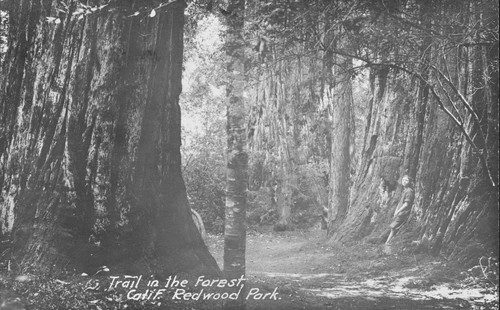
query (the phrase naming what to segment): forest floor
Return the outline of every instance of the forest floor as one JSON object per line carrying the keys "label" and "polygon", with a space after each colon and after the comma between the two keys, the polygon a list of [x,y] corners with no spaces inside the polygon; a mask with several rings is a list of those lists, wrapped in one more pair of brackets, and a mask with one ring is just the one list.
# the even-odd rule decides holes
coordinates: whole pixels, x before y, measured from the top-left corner
{"label": "forest floor", "polygon": [[[263,292],[272,292],[277,288],[278,300],[257,301],[250,299],[247,304],[247,309],[408,309],[498,309],[498,295],[491,289],[467,283],[462,268],[445,260],[425,255],[401,254],[385,254],[382,245],[362,244],[347,247],[331,246],[326,242],[325,231],[318,229],[307,231],[276,232],[269,230],[251,231],[247,233],[246,268],[249,289],[256,286]],[[207,244],[218,263],[222,267],[223,247],[223,236],[208,236]]]}
{"label": "forest floor", "polygon": [[[498,309],[498,287],[479,276],[473,277],[465,268],[442,259],[421,254],[386,254],[382,245],[360,243],[347,246],[332,245],[328,243],[324,231],[318,229],[278,232],[261,228],[257,231],[249,230],[247,234],[246,265],[246,281],[243,292],[246,299],[246,309],[268,310],[277,309],[337,309],[341,310],[404,309]],[[70,274],[56,278],[41,278],[31,275],[16,275],[0,269],[0,309],[31,310],[53,309],[116,310],[120,309],[133,310],[173,309],[192,310],[221,309],[222,298],[214,298],[218,292],[221,297],[225,290],[211,287],[203,289],[195,285],[197,278],[189,279],[191,286],[185,288],[165,285],[166,278],[157,286],[151,285],[147,274],[137,287],[112,288],[113,278],[124,280],[125,275],[116,275],[111,267],[102,272],[98,271],[94,275]],[[223,235],[208,235],[206,241],[207,246],[221,268],[223,259]],[[182,298],[203,293],[213,293],[208,299]],[[188,294],[175,299],[179,290]],[[162,291],[159,298],[152,297],[157,291]],[[391,253],[398,253],[398,249],[392,248]]]}

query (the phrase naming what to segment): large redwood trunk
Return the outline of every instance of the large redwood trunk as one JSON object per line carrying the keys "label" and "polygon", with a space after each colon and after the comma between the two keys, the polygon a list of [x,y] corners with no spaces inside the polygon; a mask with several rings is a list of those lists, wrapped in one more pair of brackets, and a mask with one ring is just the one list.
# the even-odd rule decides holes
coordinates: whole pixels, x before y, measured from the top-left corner
{"label": "large redwood trunk", "polygon": [[[120,7],[110,5],[80,19],[72,14],[78,7],[76,1],[70,3],[67,14],[57,12],[58,1],[38,1],[22,0],[12,8],[9,47],[3,72],[7,75],[1,86],[1,106],[2,112],[0,145],[2,185],[2,229],[13,238],[12,259],[20,269],[48,273],[68,269],[92,269],[102,265],[129,272],[177,273],[182,271],[217,273],[218,267],[205,246],[191,218],[180,168],[180,109],[178,100],[181,88],[183,41],[184,3],[180,1],[158,9],[157,17],[148,17],[149,10],[140,7],[140,1],[119,2]],[[48,23],[47,16],[60,18],[61,23]],[[139,16],[129,16],[138,10]]]}
{"label": "large redwood trunk", "polygon": [[[381,61],[382,65],[370,65],[371,100],[361,165],[355,180],[352,208],[338,233],[332,237],[334,241],[346,242],[357,240],[385,241],[392,216],[402,190],[398,183],[404,173],[416,178],[415,190],[416,198],[411,218],[394,241],[401,242],[402,249],[411,244],[417,249],[459,257],[470,263],[477,263],[477,257],[484,255],[497,255],[498,251],[498,164],[498,81],[498,75],[488,73],[497,69],[498,45],[482,44],[463,45],[458,42],[456,47],[444,56],[434,48],[438,43],[424,40],[419,55],[420,67],[401,66],[388,55]],[[464,3],[462,7],[421,5],[423,27],[431,27],[449,14],[449,10],[455,9],[461,12],[464,24],[475,25],[492,22],[491,13],[486,11],[478,4]],[[408,71],[420,72],[411,76]],[[451,80],[447,85],[446,76]]]}

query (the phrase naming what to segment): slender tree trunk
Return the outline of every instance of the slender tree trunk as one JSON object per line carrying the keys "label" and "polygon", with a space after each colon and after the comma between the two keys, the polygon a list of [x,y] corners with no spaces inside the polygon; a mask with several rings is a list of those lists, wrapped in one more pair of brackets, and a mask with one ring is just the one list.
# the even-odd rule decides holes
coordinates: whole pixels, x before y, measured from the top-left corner
{"label": "slender tree trunk", "polygon": [[[138,17],[128,16],[140,8],[140,2],[132,1],[121,7],[110,7],[80,19],[72,14],[78,2],[72,2],[66,14],[57,13],[58,1],[38,1],[24,0],[15,4],[11,28],[14,40],[9,45],[6,77],[1,86],[1,106],[2,112],[0,140],[2,199],[1,205],[3,230],[12,236],[12,260],[20,269],[48,273],[77,269],[89,270],[105,264],[115,271],[166,274],[182,272],[218,274],[218,267],[205,246],[192,220],[181,173],[180,150],[180,110],[178,101],[181,85],[183,43],[184,3],[179,1],[158,12],[156,17],[149,19],[143,9]],[[46,16],[59,18],[61,23],[47,23]]]}
{"label": "slender tree trunk", "polygon": [[[226,45],[227,65],[227,84],[226,89],[227,111],[227,136],[228,140],[227,161],[226,209],[225,222],[224,265],[224,272],[227,278],[235,279],[245,275],[246,228],[245,219],[246,211],[247,171],[248,161],[246,135],[246,112],[243,94],[245,82],[243,27],[245,0],[231,0],[227,9],[230,15],[226,17],[227,29]],[[225,309],[244,309],[244,293],[240,293],[238,300],[226,300]]]}

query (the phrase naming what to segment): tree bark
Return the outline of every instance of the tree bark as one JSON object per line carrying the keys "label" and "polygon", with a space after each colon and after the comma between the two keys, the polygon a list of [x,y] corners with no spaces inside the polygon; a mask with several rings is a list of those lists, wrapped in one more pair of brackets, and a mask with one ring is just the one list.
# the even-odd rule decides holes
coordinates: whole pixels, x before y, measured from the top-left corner
{"label": "tree bark", "polygon": [[345,40],[340,39],[343,31],[342,27],[332,26],[328,16],[324,16],[324,26],[325,32],[323,40],[323,44],[326,48],[322,59],[323,71],[321,86],[324,105],[328,113],[330,126],[328,135],[329,139],[328,144],[329,151],[328,158],[329,168],[327,233],[330,237],[339,227],[346,217],[350,206],[351,175],[351,125],[353,100],[351,75],[352,71],[352,59],[337,55],[333,51],[341,48],[347,48]]}
{"label": "tree bark", "polygon": [[[248,163],[246,132],[246,112],[243,94],[245,82],[243,27],[245,4],[245,0],[231,0],[226,11],[231,15],[226,16],[227,32],[225,47],[227,58],[227,84],[226,88],[227,112],[227,137],[228,141],[227,160],[226,206],[224,239],[224,273],[228,279],[236,279],[245,275],[246,227],[245,221],[246,213],[246,193],[248,185],[247,167]],[[224,309],[244,309],[244,293],[240,293],[238,300],[225,300]]]}
{"label": "tree bark", "polygon": [[[291,210],[294,203],[294,197],[297,187],[296,164],[296,139],[294,135],[295,108],[294,105],[298,103],[291,100],[292,85],[296,82],[286,83],[287,77],[291,75],[290,69],[284,61],[280,61],[277,65],[277,69],[271,72],[272,77],[269,82],[273,84],[271,96],[271,111],[273,111],[275,123],[275,131],[277,154],[279,161],[279,180],[277,190],[277,207],[278,221],[274,226],[274,230],[279,231],[289,230],[291,225]],[[277,55],[274,56],[277,60]]]}
{"label": "tree bark", "polygon": [[330,105],[331,117],[331,138],[329,160],[330,171],[329,180],[329,212],[328,235],[333,234],[344,220],[346,217],[350,207],[351,171],[351,156],[350,152],[351,146],[351,111],[353,103],[352,90],[352,82],[349,74],[352,68],[352,60],[348,59],[341,59],[341,64],[334,74],[335,78],[335,84],[332,88],[328,100]]}
{"label": "tree bark", "polygon": [[[38,1],[22,0],[14,6],[10,30],[14,40],[10,41],[7,56],[7,76],[1,86],[1,135],[2,228],[11,235],[13,246],[12,259],[20,269],[54,274],[64,270],[92,270],[105,264],[115,272],[170,274],[182,272],[218,274],[218,268],[203,242],[192,220],[181,173],[180,150],[180,109],[178,101],[181,85],[183,42],[184,2],[178,1],[161,10],[155,18],[148,18],[139,1],[132,1],[120,7],[109,7],[81,19],[72,14],[78,2],[71,2],[67,14],[56,12],[57,1]],[[58,17],[61,23],[48,23],[45,17]],[[140,12],[139,16],[129,16],[136,11]]]}
{"label": "tree bark", "polygon": [[[408,250],[412,240],[418,249],[435,254],[441,253],[463,259],[467,263],[477,263],[477,257],[498,252],[497,220],[498,216],[497,202],[498,192],[491,183],[497,184],[498,165],[489,160],[485,166],[480,153],[486,152],[493,159],[498,157],[498,143],[489,138],[489,143],[480,145],[480,127],[463,101],[470,102],[474,113],[483,114],[483,132],[489,132],[497,142],[498,132],[491,124],[492,119],[498,122],[498,116],[489,113],[497,108],[498,92],[491,91],[498,88],[498,77],[484,78],[487,62],[492,69],[495,61],[491,56],[498,51],[498,45],[492,46],[487,53],[482,45],[464,48],[457,42],[456,55],[450,52],[443,56],[439,49],[433,50],[429,42],[424,40],[418,58],[423,66],[418,69],[418,78],[413,80],[396,66],[385,66],[387,59],[379,62],[383,65],[371,65],[371,90],[372,96],[360,172],[357,174],[351,210],[338,232],[333,236],[332,241],[346,242],[365,239],[373,241],[383,242],[387,235],[388,227],[401,192],[398,182],[403,174],[410,174],[416,178],[415,190],[416,197],[411,218],[394,240]],[[487,20],[492,21],[482,7],[472,4],[473,8],[482,12],[475,15],[479,20],[466,15],[470,2],[458,7],[443,7],[442,11],[439,3],[431,7],[421,4],[423,27],[435,33],[442,28],[432,29],[433,25],[438,25],[445,16],[439,16],[440,11],[449,16],[449,10],[457,10],[471,27]],[[455,93],[452,86],[446,85],[436,90],[439,85],[437,67],[456,78],[452,83],[462,94]],[[444,108],[453,109],[457,120],[464,120],[462,129]],[[474,139],[475,149],[464,132]],[[451,94],[446,101],[445,91]],[[464,100],[455,99],[464,94]]]}

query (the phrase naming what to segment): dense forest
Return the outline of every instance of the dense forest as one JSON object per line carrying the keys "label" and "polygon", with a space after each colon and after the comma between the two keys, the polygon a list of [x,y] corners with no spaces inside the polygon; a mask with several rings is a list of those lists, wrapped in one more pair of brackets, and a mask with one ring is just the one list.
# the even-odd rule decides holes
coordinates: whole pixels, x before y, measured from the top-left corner
{"label": "dense forest", "polygon": [[[20,307],[41,306],[37,291],[47,279],[68,277],[69,292],[81,299],[61,302],[55,288],[51,288],[51,308],[81,308],[89,298],[105,303],[103,298],[75,293],[84,282],[109,280],[105,273],[149,276],[163,279],[173,276],[237,279],[252,274],[254,234],[277,244],[299,234],[313,234],[303,244],[325,248],[325,255],[373,247],[374,260],[400,255],[428,260],[441,259],[470,271],[480,262],[480,276],[488,286],[498,289],[498,163],[499,159],[498,60],[498,2],[490,0],[313,0],[226,1],[206,0],[62,0],[0,0],[0,179],[1,267],[5,275],[0,285],[0,297]],[[410,214],[389,245],[384,245],[407,188],[400,183],[406,175],[414,193]],[[241,294],[237,300],[224,300],[224,309],[242,309],[244,300]],[[120,302],[115,303],[86,305],[91,309],[121,309]],[[300,309],[321,309],[326,304],[313,298],[311,303],[300,304]],[[214,307],[192,303],[175,304],[180,309]],[[340,309],[379,308],[369,305],[343,304]],[[299,305],[288,299],[273,306],[285,309]],[[146,305],[129,304],[134,310],[161,305],[150,302]],[[332,259],[321,262],[321,268],[338,264]],[[9,296],[21,293],[23,305]],[[273,308],[250,302],[250,308]],[[209,236],[198,233],[203,222]],[[285,285],[266,278],[267,285]],[[174,307],[171,297],[163,306]],[[264,254],[256,259],[265,265]],[[250,297],[254,289],[245,285]]]}
{"label": "dense forest", "polygon": [[[247,86],[245,90],[249,163],[249,224],[274,224],[279,231],[314,223],[325,207],[328,211],[329,231],[333,241],[346,242],[377,238],[383,238],[399,195],[398,181],[404,173],[415,179],[416,198],[413,225],[407,227],[420,250],[451,255],[479,255],[497,248],[498,123],[497,6],[492,2],[478,1],[464,2],[428,1],[330,2],[273,1],[245,8],[248,13],[245,28]],[[210,219],[207,224],[213,232],[222,232],[223,208],[224,154],[216,151],[226,146],[218,134],[224,126],[224,113],[211,102],[223,101],[224,71],[225,60],[215,42],[203,47],[201,39],[209,37],[208,27],[220,32],[217,22],[203,17],[198,36],[188,43],[201,47],[188,54],[187,64],[197,64],[196,70],[186,70],[190,85],[183,95],[189,114],[206,113],[202,128],[189,133],[184,161],[189,194],[197,207]]]}

